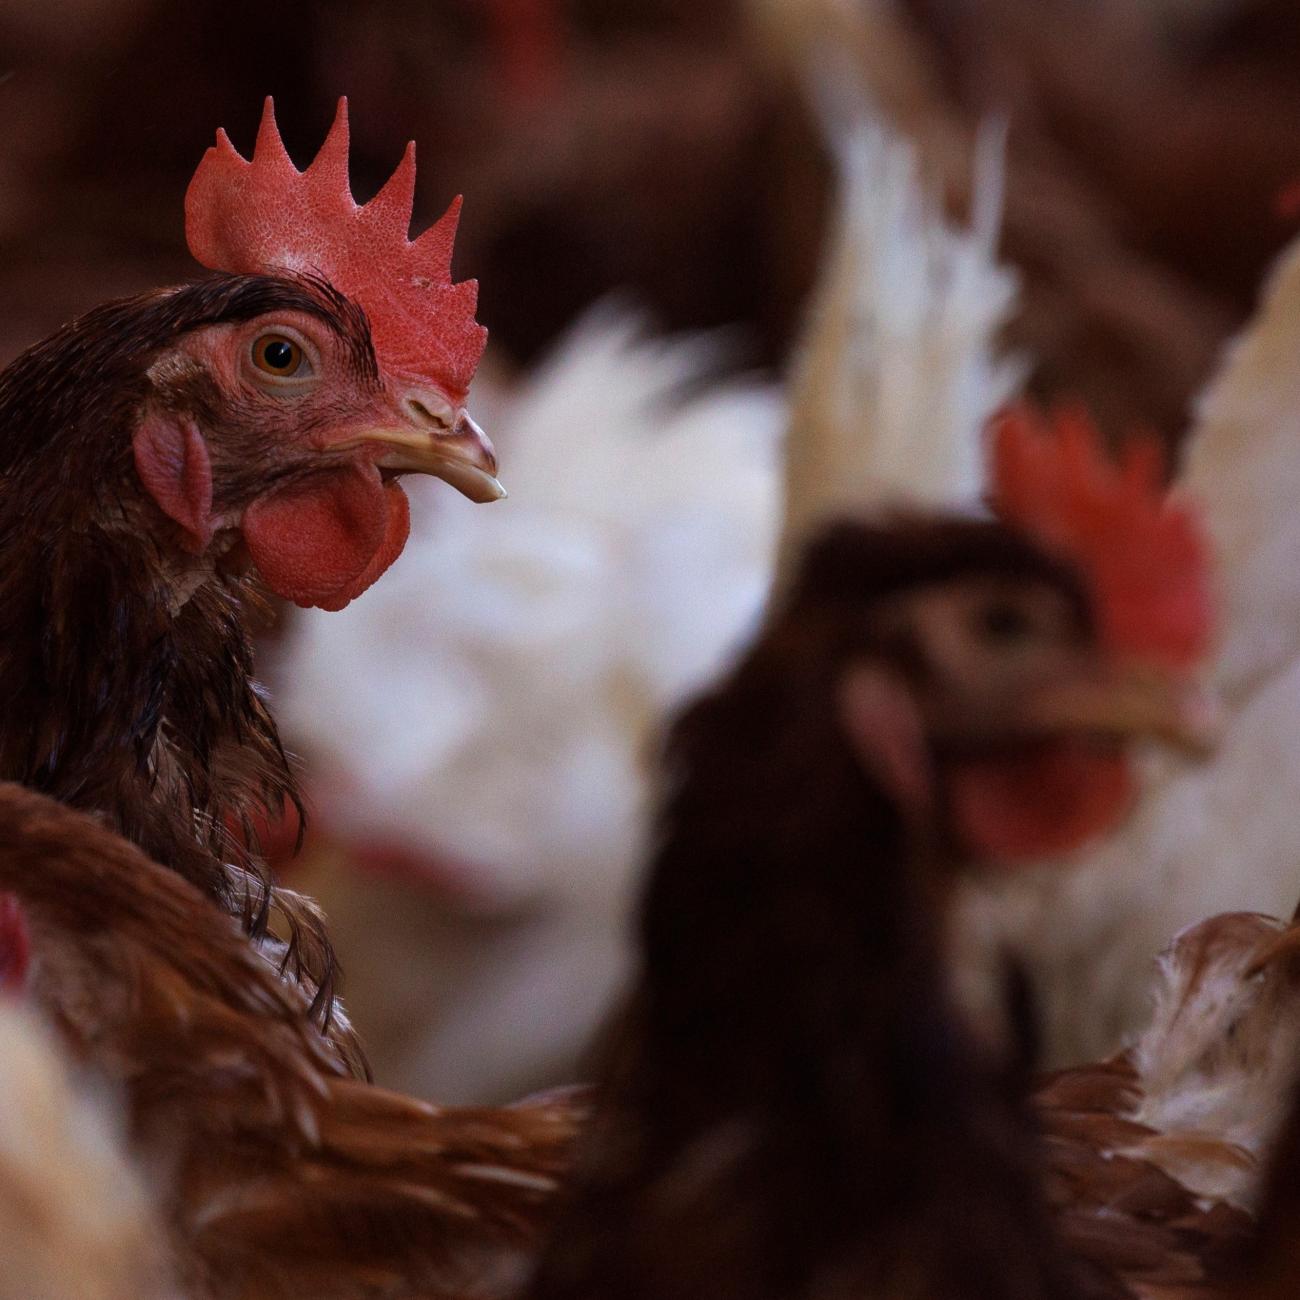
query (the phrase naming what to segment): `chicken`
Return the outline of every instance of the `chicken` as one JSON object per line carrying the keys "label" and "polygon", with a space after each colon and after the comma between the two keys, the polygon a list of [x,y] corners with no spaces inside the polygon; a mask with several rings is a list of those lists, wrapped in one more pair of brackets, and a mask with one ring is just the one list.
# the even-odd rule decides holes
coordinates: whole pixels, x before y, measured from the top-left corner
{"label": "chicken", "polygon": [[892,524],[840,523],[816,542],[756,644],[730,675],[681,717],[670,737],[660,836],[639,918],[640,974],[608,1053],[595,1115],[568,1204],[529,1294],[533,1300],[621,1297],[1041,1297],[1126,1296],[1212,1267],[1212,1244],[1241,1223],[1184,1195],[1125,1219],[1109,1205],[1080,1213],[1098,1240],[1054,1225],[1020,1072],[970,1032],[955,1007],[944,969],[944,912],[959,874],[1002,869],[1112,824],[1124,808],[1130,776],[1122,741],[1134,733],[1182,736],[1197,716],[1190,669],[1209,638],[1204,548],[1189,514],[1164,504],[1141,460],[1107,469],[1082,423],[1066,421],[1052,440],[1019,417],[1002,425],[996,449],[998,521],[898,520]]}
{"label": "chicken", "polygon": [[1140,1028],[1148,1014],[1147,971],[1152,958],[1184,927],[1223,912],[1246,910],[1287,916],[1300,892],[1300,834],[1290,794],[1300,779],[1300,590],[1293,561],[1300,545],[1292,487],[1299,472],[1296,373],[1289,360],[1300,338],[1300,250],[1297,243],[1275,269],[1255,320],[1225,354],[1219,373],[1201,399],[1175,487],[1196,502],[1213,548],[1222,631],[1207,676],[1219,702],[1221,735],[1209,763],[1164,753],[1147,765],[1134,815],[1118,834],[1076,855],[1067,873],[1053,866],[983,891],[971,904],[974,928],[1006,936],[1026,955],[1044,1004],[1050,1057],[1061,1064],[1109,1054]]}
{"label": "chicken", "polygon": [[652,741],[666,713],[713,676],[755,626],[767,594],[777,519],[782,398],[773,384],[712,377],[726,352],[717,336],[657,337],[637,312],[611,302],[581,319],[540,369],[506,389],[487,371],[476,380],[476,398],[512,468],[510,510],[480,510],[453,497],[434,510],[435,481],[412,484],[415,521],[403,560],[366,600],[337,615],[311,610],[296,616],[264,665],[287,743],[305,759],[313,832],[294,883],[321,899],[348,975],[348,999],[379,1079],[438,1100],[505,1099],[570,1080],[627,967],[627,915],[644,853]]}
{"label": "chicken", "polygon": [[[1223,733],[1210,760],[1169,752],[1145,756],[1138,769],[1142,794],[1118,833],[1014,877],[974,877],[962,884],[955,959],[969,1002],[997,1000],[987,975],[1008,946],[1021,954],[1042,1006],[1045,1058],[1054,1067],[1106,1058],[1130,1042],[1148,1018],[1150,964],[1179,931],[1212,915],[1245,909],[1286,915],[1300,891],[1300,851],[1285,773],[1300,769],[1296,745],[1297,687],[1291,661],[1297,637],[1291,485],[1294,477],[1296,386],[1284,359],[1294,345],[1300,287],[1299,247],[1279,264],[1256,320],[1233,347],[1202,401],[1176,490],[1197,500],[1214,552],[1223,632],[1205,672],[1218,702]],[[830,123],[843,137],[839,254],[827,266],[805,344],[805,359],[790,418],[787,454],[792,464],[826,465],[828,474],[790,475],[784,553],[794,555],[800,537],[839,509],[878,509],[894,500],[976,507],[981,422],[1014,385],[996,329],[1012,308],[1006,276],[992,260],[993,231],[956,241],[916,197],[889,200],[884,177],[918,167],[909,150],[851,114]],[[917,213],[892,238],[879,209]],[[941,415],[927,422],[912,418],[918,390]],[[991,212],[991,177],[977,190],[976,211]],[[926,275],[926,264],[952,267],[947,275]]]}
{"label": "chicken", "polygon": [[445,1110],[392,1093],[349,1076],[304,1013],[299,1000],[256,953],[234,923],[191,885],[88,817],[14,784],[0,784],[0,888],[19,900],[30,934],[29,998],[56,1028],[73,1060],[122,1095],[133,1156],[156,1177],[175,1274],[186,1300],[268,1300],[292,1295],[327,1300],[467,1300],[511,1294],[544,1222],[581,1110],[563,1096],[505,1109]]}
{"label": "chicken", "polygon": [[0,1300],[165,1300],[167,1279],[154,1208],[144,1182],[121,1151],[121,1133],[109,1098],[83,1092],[48,1030],[20,1000],[27,974],[28,944],[22,913],[11,896],[0,902],[0,965],[5,993],[0,1002],[0,1166]]}
{"label": "chicken", "polygon": [[346,104],[312,166],[300,175],[282,147],[268,100],[253,160],[245,163],[222,133],[202,161],[185,198],[190,250],[217,274],[192,285],[107,304],[32,348],[0,374],[0,669],[9,697],[0,734],[0,774],[91,812],[235,913],[257,937],[279,913],[288,944],[272,953],[300,982],[349,1057],[359,1057],[346,1024],[332,1005],[330,946],[311,903],[269,885],[256,853],[243,850],[229,826],[250,830],[257,813],[297,800],[295,783],[264,701],[253,681],[244,609],[258,606],[255,581],[297,604],[338,610],[366,589],[400,553],[409,527],[408,502],[395,478],[406,472],[431,472],[479,502],[501,497],[492,449],[463,408],[485,335],[473,318],[476,285],[449,280],[456,207],[414,243],[406,240],[415,167],[411,151],[377,197],[359,209],[348,195]]}

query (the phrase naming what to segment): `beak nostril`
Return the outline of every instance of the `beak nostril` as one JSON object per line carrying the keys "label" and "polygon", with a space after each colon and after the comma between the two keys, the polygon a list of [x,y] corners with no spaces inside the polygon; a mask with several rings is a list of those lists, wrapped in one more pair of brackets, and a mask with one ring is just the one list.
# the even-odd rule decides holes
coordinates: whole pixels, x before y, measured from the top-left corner
{"label": "beak nostril", "polygon": [[407,397],[403,403],[417,425],[421,425],[432,429],[445,431],[449,429],[450,423],[445,417],[441,418],[433,413],[423,401],[414,397]]}

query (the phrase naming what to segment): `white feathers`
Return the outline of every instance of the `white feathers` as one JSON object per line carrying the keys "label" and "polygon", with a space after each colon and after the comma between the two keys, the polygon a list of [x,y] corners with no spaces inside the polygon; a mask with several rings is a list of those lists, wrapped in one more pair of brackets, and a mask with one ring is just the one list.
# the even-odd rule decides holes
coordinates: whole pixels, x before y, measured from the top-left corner
{"label": "white feathers", "polygon": [[1300,655],[1300,581],[1296,572],[1300,551],[1300,513],[1295,504],[1300,477],[1300,273],[1300,241],[1283,255],[1266,285],[1260,310],[1246,331],[1230,346],[1221,370],[1200,401],[1181,484],[1200,504],[1214,545],[1218,568],[1222,646],[1215,673],[1216,685],[1237,700],[1267,676],[1286,670]]}
{"label": "white feathers", "polygon": [[[711,346],[699,340],[646,344],[633,320],[606,310],[586,319],[513,403],[498,436],[511,497],[505,504],[479,508],[454,497],[440,483],[407,480],[416,528],[401,560],[374,594],[338,615],[303,615],[294,625],[278,702],[288,732],[321,766],[320,803],[332,828],[360,836],[402,841],[493,871],[491,894],[501,901],[555,885],[557,876],[593,867],[618,876],[638,810],[644,744],[665,707],[708,676],[747,629],[764,596],[770,549],[777,400],[763,388],[737,386],[673,407],[711,361]],[[358,798],[334,799],[329,774],[344,776]]]}
{"label": "white feathers", "polygon": [[995,355],[994,340],[1015,299],[1015,277],[994,258],[1001,213],[1003,132],[987,128],[979,144],[972,229],[966,230],[946,220],[918,178],[915,150],[878,124],[859,116],[839,141],[840,195],[835,241],[825,263],[796,377],[787,445],[785,548],[797,547],[819,520],[899,502],[973,509],[980,499],[984,478],[982,431],[990,415],[1013,393],[1020,369]]}
{"label": "white feathers", "polygon": [[[440,865],[478,921],[449,915],[449,900],[417,902],[409,940],[436,951],[420,961],[422,988],[410,990],[411,1013],[432,1019],[425,1044],[408,1017],[396,1016],[410,1043],[376,1055],[387,1080],[456,1100],[566,1081],[576,1055],[608,1003],[625,955],[624,918],[642,853],[646,782],[658,726],[674,704],[712,675],[751,629],[767,593],[777,513],[777,449],[783,406],[775,390],[749,381],[703,387],[719,345],[706,337],[652,342],[633,314],[607,306],[589,314],[517,393],[506,397],[492,426],[510,499],[487,508],[462,502],[441,484],[408,480],[414,526],[405,554],[380,585],[342,613],[296,618],[277,675],[279,712],[291,744],[310,757],[318,820],[353,844],[389,846]],[[380,960],[387,981],[403,978],[373,930],[346,957],[351,1005],[370,1041],[392,997],[370,964]],[[383,919],[375,919],[391,946],[407,918]],[[348,907],[372,906],[353,892]]]}
{"label": "white feathers", "polygon": [[75,1092],[51,1037],[24,1008],[0,1000],[0,1204],[0,1300],[143,1300],[160,1296],[161,1229],[155,1222],[141,1183],[120,1150],[118,1133],[106,1110]]}

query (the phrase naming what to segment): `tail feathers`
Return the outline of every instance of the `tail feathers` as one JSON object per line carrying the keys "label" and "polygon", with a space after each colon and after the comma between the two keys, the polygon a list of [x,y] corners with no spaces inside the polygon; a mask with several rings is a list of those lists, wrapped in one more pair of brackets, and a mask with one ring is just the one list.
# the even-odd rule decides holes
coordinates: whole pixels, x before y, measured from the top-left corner
{"label": "tail feathers", "polygon": [[1003,181],[1003,131],[987,126],[979,141],[971,227],[963,229],[947,220],[919,177],[916,153],[910,145],[863,111],[835,139],[841,179],[838,221],[795,371],[788,438],[783,563],[820,521],[837,514],[868,511],[897,502],[976,508],[984,481],[983,427],[1018,386],[1022,368],[999,355],[994,341],[1015,300],[1015,275],[995,260]]}

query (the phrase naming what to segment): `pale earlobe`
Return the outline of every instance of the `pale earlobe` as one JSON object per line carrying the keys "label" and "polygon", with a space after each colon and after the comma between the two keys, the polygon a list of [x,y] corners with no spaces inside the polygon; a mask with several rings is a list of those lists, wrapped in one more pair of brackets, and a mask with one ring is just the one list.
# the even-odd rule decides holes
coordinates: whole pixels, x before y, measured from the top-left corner
{"label": "pale earlobe", "polygon": [[205,550],[213,535],[212,508],[213,492],[211,463],[206,444],[193,421],[150,414],[139,425],[133,439],[134,462],[140,479],[158,507],[185,531],[185,548],[196,555]]}
{"label": "pale earlobe", "polygon": [[862,663],[850,669],[840,683],[838,697],[840,723],[860,764],[907,816],[921,818],[933,811],[933,778],[930,758],[922,723],[906,685],[891,671]]}

